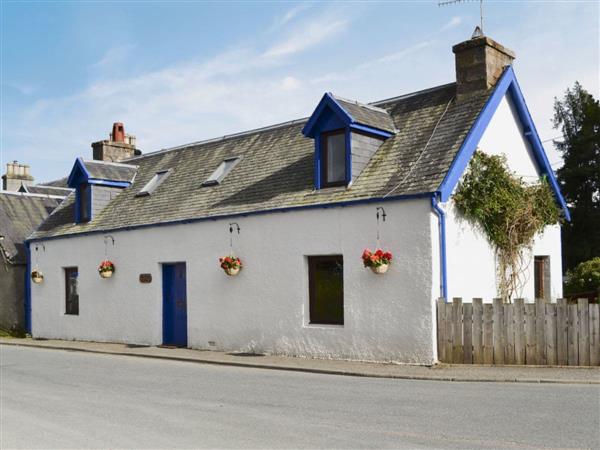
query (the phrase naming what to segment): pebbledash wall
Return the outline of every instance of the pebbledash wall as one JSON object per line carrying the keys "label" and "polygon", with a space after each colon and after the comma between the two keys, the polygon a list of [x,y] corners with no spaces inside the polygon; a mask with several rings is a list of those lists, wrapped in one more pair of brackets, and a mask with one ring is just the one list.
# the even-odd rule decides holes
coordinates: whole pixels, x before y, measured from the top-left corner
{"label": "pebbledash wall", "polygon": [[[96,268],[104,256],[103,234],[98,234],[45,241],[46,250],[39,260],[39,267],[45,275],[44,284],[32,285],[32,334],[36,337],[121,342],[155,345],[162,343],[162,288],[161,263],[185,262],[187,266],[188,343],[191,348],[267,352],[279,354],[381,361],[395,361],[429,364],[436,360],[434,316],[436,294],[432,295],[432,285],[437,286],[437,249],[432,248],[432,234],[437,240],[437,223],[432,212],[429,198],[384,202],[388,220],[381,226],[382,246],[394,253],[395,261],[386,275],[376,275],[362,266],[361,255],[363,248],[375,246],[376,233],[375,204],[313,209],[248,216],[236,219],[241,228],[241,235],[234,235],[234,249],[246,265],[237,277],[227,277],[218,265],[218,257],[229,253],[229,220],[208,221],[111,233],[115,240],[115,247],[109,247],[109,256],[117,266],[112,279],[102,280]],[[342,254],[344,258],[344,326],[309,325],[308,255]],[[79,266],[79,316],[65,315],[65,292],[63,267]],[[153,282],[142,285],[138,279],[141,273],[152,273]]]}
{"label": "pebbledash wall", "polygon": [[[447,217],[448,298],[461,297],[465,300],[480,297],[489,303],[497,294],[497,279],[495,275],[496,259],[493,251],[482,232],[457,215],[452,200],[444,205]],[[526,181],[537,182],[540,176],[530,147],[525,138],[514,107],[509,98],[504,97],[479,142],[479,150],[489,154],[499,155],[505,154],[510,169]],[[560,225],[548,226],[540,235],[536,236],[529,260],[525,267],[524,279],[525,283],[521,292],[516,295],[532,301],[534,297],[533,255],[550,256],[551,298],[555,299],[562,296],[562,258]]]}

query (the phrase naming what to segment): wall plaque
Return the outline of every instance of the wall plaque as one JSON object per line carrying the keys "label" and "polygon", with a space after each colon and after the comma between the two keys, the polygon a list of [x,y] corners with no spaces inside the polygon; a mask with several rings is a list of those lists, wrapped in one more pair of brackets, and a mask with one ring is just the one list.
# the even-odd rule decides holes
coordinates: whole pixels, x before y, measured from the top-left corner
{"label": "wall plaque", "polygon": [[152,275],[149,273],[144,273],[139,275],[139,279],[140,283],[151,283],[152,281]]}

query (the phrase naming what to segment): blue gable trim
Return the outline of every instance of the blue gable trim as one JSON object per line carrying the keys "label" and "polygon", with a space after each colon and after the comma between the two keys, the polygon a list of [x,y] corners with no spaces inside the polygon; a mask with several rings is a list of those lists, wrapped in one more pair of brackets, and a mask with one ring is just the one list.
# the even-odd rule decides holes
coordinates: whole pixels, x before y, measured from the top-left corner
{"label": "blue gable trim", "polygon": [[386,139],[394,135],[393,133],[375,128],[369,127],[359,124],[354,123],[350,125],[349,124],[349,128],[354,131],[364,132],[373,135]]}
{"label": "blue gable trim", "polygon": [[332,93],[325,93],[317,107],[302,130],[303,136],[314,138],[321,132],[326,131],[316,126],[328,108],[335,113],[335,114],[342,122],[343,126],[347,126],[354,121],[351,115],[345,111],[333,97]]}
{"label": "blue gable trim", "polygon": [[509,66],[498,81],[491,96],[487,101],[462,144],[447,174],[438,189],[442,202],[448,201],[458,181],[464,172],[481,138],[503,97],[508,93],[516,109],[523,128],[525,137],[530,145],[541,174],[546,176],[554,193],[556,200],[562,209],[566,219],[570,221],[570,214],[565,200],[560,191],[559,185],[553,172],[534,124],[517,81],[513,68]]}
{"label": "blue gable trim", "polygon": [[76,160],[71,172],[68,178],[67,185],[71,188],[75,188],[89,179],[90,175],[85,166],[83,159],[79,156]]}

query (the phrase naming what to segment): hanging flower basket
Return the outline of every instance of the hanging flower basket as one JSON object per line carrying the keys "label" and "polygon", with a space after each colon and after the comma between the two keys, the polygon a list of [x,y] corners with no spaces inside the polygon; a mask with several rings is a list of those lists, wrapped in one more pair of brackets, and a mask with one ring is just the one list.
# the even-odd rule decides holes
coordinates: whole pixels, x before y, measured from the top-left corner
{"label": "hanging flower basket", "polygon": [[390,265],[392,260],[392,256],[391,252],[385,252],[379,248],[375,252],[371,252],[368,248],[363,251],[362,257],[364,268],[369,267],[374,273],[378,274],[382,274],[386,273]]}
{"label": "hanging flower basket", "polygon": [[32,281],[36,284],[39,284],[43,282],[44,278],[43,274],[41,271],[37,270],[33,270],[31,273],[31,277]]}
{"label": "hanging flower basket", "polygon": [[235,276],[239,273],[242,268],[242,263],[240,258],[239,258],[232,255],[219,258],[220,267],[224,270],[227,275],[231,276]]}
{"label": "hanging flower basket", "polygon": [[112,277],[112,276],[115,271],[115,267],[114,263],[108,260],[105,260],[99,265],[98,270],[99,273],[102,278],[108,278]]}

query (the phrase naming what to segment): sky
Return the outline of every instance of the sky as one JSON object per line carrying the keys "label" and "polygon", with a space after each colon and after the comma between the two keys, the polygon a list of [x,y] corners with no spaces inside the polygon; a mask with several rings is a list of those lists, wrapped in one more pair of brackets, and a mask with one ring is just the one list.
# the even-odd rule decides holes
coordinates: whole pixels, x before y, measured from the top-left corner
{"label": "sky", "polygon": [[[107,139],[113,122],[123,122],[127,133],[135,135],[139,149],[149,152],[309,116],[325,92],[364,102],[380,100],[455,81],[452,45],[469,39],[479,20],[479,2],[465,2],[439,7],[436,1],[338,2],[281,2],[259,1],[227,2],[175,1],[0,1],[0,150],[3,162],[15,160],[29,164],[37,183],[67,176],[77,156],[92,159],[91,142]],[[485,1],[484,6],[484,33],[516,52],[515,71],[553,168],[562,165],[550,139],[561,135],[552,125],[553,101],[577,80],[599,99],[600,21],[598,1],[533,2]]]}

